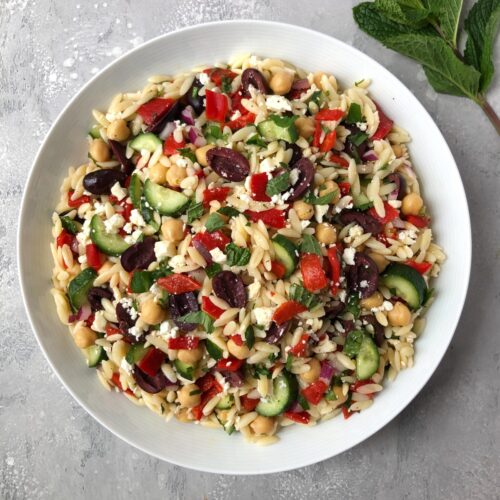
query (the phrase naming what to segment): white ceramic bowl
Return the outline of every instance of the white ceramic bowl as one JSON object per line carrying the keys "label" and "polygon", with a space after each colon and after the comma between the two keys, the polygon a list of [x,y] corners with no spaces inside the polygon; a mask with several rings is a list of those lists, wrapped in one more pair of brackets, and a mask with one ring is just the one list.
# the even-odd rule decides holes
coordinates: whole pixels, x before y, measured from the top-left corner
{"label": "white ceramic bowl", "polygon": [[[35,160],[25,191],[20,219],[18,241],[20,279],[26,307],[35,335],[50,364],[70,393],[96,420],[125,441],[154,456],[185,467],[218,473],[249,474],[277,472],[311,464],[339,454],[366,439],[395,417],[421,390],[440,362],[454,333],[466,295],[471,261],[471,239],[468,209],[463,187],[455,162],[441,133],[427,112],[407,88],[381,65],[357,50],[333,38],[301,27],[269,22],[236,21],[212,23],[188,28],[152,40],[115,61],[83,87],[62,112],[49,132]],[[437,297],[427,317],[428,325],[416,348],[415,367],[405,371],[376,398],[372,407],[348,420],[336,418],[311,428],[296,425],[281,432],[279,444],[263,448],[247,444],[237,435],[227,436],[224,432],[172,421],[167,424],[147,409],[135,406],[120,394],[105,392],[92,369],[87,368],[65,327],[59,323],[49,291],[52,262],[49,246],[51,235],[51,213],[59,198],[59,187],[69,165],[76,165],[86,158],[86,134],[92,121],[91,109],[105,107],[117,92],[141,88],[150,74],[175,73],[202,63],[225,61],[234,54],[244,52],[285,59],[310,71],[323,70],[333,73],[344,86],[365,78],[372,79],[371,93],[389,116],[410,132],[413,139],[410,149],[433,220],[436,239],[445,250],[448,258],[435,285]]]}

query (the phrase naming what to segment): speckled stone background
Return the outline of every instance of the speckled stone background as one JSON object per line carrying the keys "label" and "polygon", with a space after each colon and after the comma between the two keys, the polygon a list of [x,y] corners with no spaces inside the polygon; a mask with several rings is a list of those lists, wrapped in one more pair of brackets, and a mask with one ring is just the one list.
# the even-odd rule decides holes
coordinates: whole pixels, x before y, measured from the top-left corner
{"label": "speckled stone background", "polygon": [[[251,499],[362,498],[379,499],[500,498],[499,341],[500,251],[499,138],[478,107],[464,99],[436,95],[426,83],[422,70],[414,63],[383,48],[356,29],[350,10],[357,1],[289,0],[167,0],[141,1],[47,0],[0,0],[0,138],[0,318],[0,498],[78,499],[83,498]],[[464,181],[471,210],[474,243],[471,286],[464,312],[450,349],[426,388],[402,414],[372,438],[343,455],[316,465],[287,473],[258,477],[234,477],[197,473],[164,463],[133,449],[100,426],[78,406],[51,371],[32,334],[23,308],[16,272],[16,228],[22,190],[38,146],[62,107],[95,72],[142,41],[187,25],[218,19],[255,18],[295,23],[328,33],[361,49],[385,65],[415,93],[437,122],[454,153]],[[500,112],[500,90],[497,77],[489,99]],[[498,44],[495,57],[500,71]]]}

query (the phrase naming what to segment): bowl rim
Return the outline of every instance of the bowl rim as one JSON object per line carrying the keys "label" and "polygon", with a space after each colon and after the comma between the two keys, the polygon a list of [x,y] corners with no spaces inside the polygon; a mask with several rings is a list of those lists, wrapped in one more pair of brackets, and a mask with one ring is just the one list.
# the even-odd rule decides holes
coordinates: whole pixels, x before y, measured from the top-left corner
{"label": "bowl rim", "polygon": [[263,20],[241,19],[208,22],[187,26],[157,36],[126,52],[108,64],[79,88],[57,115],[40,145],[30,168],[24,185],[19,214],[16,241],[17,249],[18,275],[23,303],[31,329],[43,354],[63,386],[86,412],[111,433],[135,448],[162,461],[193,470],[218,474],[247,475],[270,474],[292,470],[318,463],[341,454],[365,441],[392,421],[411,403],[422,390],[441,363],[455,333],[462,314],[470,283],[472,251],[472,242],[470,213],[465,190],[456,161],[445,138],[429,113],[417,97],[414,101],[419,108],[419,113],[425,116],[433,124],[454,163],[449,167],[455,170],[460,180],[456,195],[463,199],[466,217],[461,226],[465,258],[464,266],[461,271],[466,278],[457,303],[460,306],[450,327],[451,334],[446,344],[442,343],[442,354],[436,362],[434,367],[421,378],[411,391],[403,397],[401,406],[385,421],[376,425],[368,432],[362,433],[348,444],[332,454],[326,453],[318,457],[311,457],[305,453],[301,462],[290,465],[246,472],[230,470],[221,470],[214,467],[197,466],[174,458],[167,459],[104,422],[66,383],[58,368],[52,361],[35,327],[34,316],[28,306],[29,289],[22,258],[22,226],[27,214],[27,197],[32,188],[34,173],[47,145],[48,139],[66,112],[78,98],[92,83],[132,54],[158,42],[184,32],[197,31],[208,26],[235,25],[266,25],[272,27],[279,27],[296,30],[306,36],[314,35],[328,40],[332,39],[345,50],[354,51],[358,57],[365,58],[376,65],[378,70],[397,80],[403,88],[414,95],[412,91],[396,76],[375,59],[353,46],[335,37],[313,29],[291,23]]}

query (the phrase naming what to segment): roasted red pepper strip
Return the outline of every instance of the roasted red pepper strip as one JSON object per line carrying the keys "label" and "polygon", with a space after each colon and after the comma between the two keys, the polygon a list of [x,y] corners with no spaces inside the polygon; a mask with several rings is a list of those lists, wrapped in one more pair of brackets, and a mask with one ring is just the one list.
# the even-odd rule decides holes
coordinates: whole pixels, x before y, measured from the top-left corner
{"label": "roasted red pepper strip", "polygon": [[256,116],[255,114],[248,112],[244,114],[243,114],[237,118],[226,123],[226,124],[230,129],[234,131],[254,123]]}
{"label": "roasted red pepper strip", "polygon": [[74,235],[73,235],[65,230],[62,230],[60,234],[57,236],[56,241],[56,245],[57,247],[61,247],[65,245],[71,246],[72,243],[74,239]]}
{"label": "roasted red pepper strip", "polygon": [[209,120],[224,123],[227,115],[229,106],[228,99],[224,94],[214,92],[210,90],[206,90],[206,118]]}
{"label": "roasted red pepper strip", "polygon": [[220,202],[225,201],[230,191],[230,187],[217,187],[212,189],[205,189],[203,193],[203,203],[205,207],[209,206],[210,202],[215,200]]}
{"label": "roasted red pepper strip", "polygon": [[258,201],[264,201],[266,202],[272,199],[266,194],[266,190],[268,181],[267,173],[258,173],[251,176],[249,181],[251,196],[253,200]]}
{"label": "roasted red pepper strip", "polygon": [[345,196],[349,194],[351,189],[351,186],[349,182],[339,182],[338,184],[341,194],[341,196]]}
{"label": "roasted red pepper strip", "polygon": [[379,116],[379,126],[374,134],[371,138],[372,141],[379,140],[384,138],[388,135],[392,128],[393,124],[393,120],[392,120],[386,116],[378,104],[375,103]]}
{"label": "roasted red pepper strip", "polygon": [[271,272],[276,275],[277,278],[280,279],[284,277],[286,273],[286,269],[284,265],[281,263],[275,260],[271,261]]}
{"label": "roasted red pepper strip", "polygon": [[412,215],[407,215],[405,218],[406,221],[418,228],[423,228],[427,227],[429,223],[429,219],[427,217]]}
{"label": "roasted red pepper strip", "polygon": [[336,139],[336,131],[334,130],[332,131],[331,131],[326,134],[324,139],[320,146],[320,152],[327,152],[331,150],[335,145]]}
{"label": "roasted red pepper strip", "polygon": [[331,277],[332,281],[331,290],[332,295],[336,295],[338,291],[340,283],[341,269],[341,261],[339,256],[339,252],[337,246],[333,246],[327,250],[327,256],[330,264],[331,272]]}
{"label": "roasted red pepper strip", "polygon": [[119,372],[114,372],[111,378],[112,383],[121,391],[123,391],[123,388],[120,381],[120,376]]}
{"label": "roasted red pepper strip", "polygon": [[344,158],[340,156],[333,153],[332,152],[329,156],[329,161],[333,162],[344,168],[348,168],[349,164],[349,162]]}
{"label": "roasted red pepper strip", "polygon": [[163,154],[167,156],[170,156],[178,153],[178,150],[183,148],[186,146],[186,142],[183,140],[179,142],[176,141],[172,133],[165,141],[163,147]]}
{"label": "roasted red pepper strip", "polygon": [[104,263],[106,259],[104,255],[100,252],[96,245],[92,243],[86,245],[85,249],[86,253],[87,263],[88,265],[96,270],[100,269]]}
{"label": "roasted red pepper strip", "polygon": [[72,196],[74,192],[75,191],[71,190],[68,193],[68,206],[72,208],[76,208],[80,206],[85,203],[89,203],[92,201],[91,200],[90,196],[84,195],[74,200],[71,199]]}
{"label": "roasted red pepper strip", "polygon": [[288,412],[284,412],[284,416],[290,420],[291,420],[297,423],[304,424],[308,424],[310,420],[310,415],[306,411],[298,412],[294,412],[286,411]]}
{"label": "roasted red pepper strip", "polygon": [[236,74],[230,70],[223,68],[209,68],[202,71],[209,76],[211,81],[217,85],[220,88],[223,82],[223,79],[228,79],[232,81],[236,76]]}
{"label": "roasted red pepper strip", "polygon": [[328,385],[322,380],[317,380],[301,391],[306,400],[312,404],[317,405],[321,400],[328,388]]}
{"label": "roasted red pepper strip", "polygon": [[288,321],[298,314],[306,311],[307,309],[305,306],[298,302],[291,300],[279,305],[275,311],[273,315],[272,320],[279,325]]}
{"label": "roasted red pepper strip", "polygon": [[388,202],[384,202],[385,213],[385,217],[380,217],[377,213],[374,207],[371,207],[368,211],[369,215],[370,215],[379,221],[380,223],[385,224],[391,222],[399,216],[399,211],[395,208],[391,206]]}
{"label": "roasted red pepper strip", "polygon": [[118,328],[108,323],[107,325],[106,323],[105,332],[106,336],[109,336],[117,334],[123,334],[123,332]]}
{"label": "roasted red pepper strip", "polygon": [[201,285],[195,280],[187,275],[175,273],[165,277],[159,278],[157,282],[159,286],[165,289],[170,293],[174,295],[182,294],[182,293],[195,291],[200,289]]}
{"label": "roasted red pepper strip", "polygon": [[201,391],[205,392],[212,388],[217,382],[214,376],[210,373],[206,373],[206,374],[197,380],[196,383]]}
{"label": "roasted red pepper strip", "polygon": [[233,342],[237,345],[239,346],[243,346],[244,344],[243,340],[240,334],[235,334],[230,337]]}
{"label": "roasted red pepper strip", "polygon": [[219,318],[223,313],[225,311],[221,308],[220,308],[213,303],[210,298],[206,296],[202,296],[202,310],[208,314],[215,319]]}
{"label": "roasted red pepper strip", "polygon": [[159,371],[162,364],[165,358],[165,354],[161,351],[153,347],[147,351],[143,358],[137,363],[138,368],[147,374],[151,376],[155,376]]}
{"label": "roasted red pepper strip", "polygon": [[240,89],[231,96],[231,107],[232,111],[239,111],[243,115],[244,115],[250,112],[241,104],[241,102],[242,98],[243,100],[242,90],[240,86]]}
{"label": "roasted red pepper strip", "polygon": [[322,266],[321,258],[316,254],[309,253],[302,255],[300,262],[300,267],[305,288],[309,291],[314,292],[326,287],[328,283],[325,272]]}
{"label": "roasted red pepper strip", "polygon": [[335,121],[339,120],[344,116],[344,112],[340,109],[323,109],[314,115],[314,119],[317,121]]}
{"label": "roasted red pepper strip", "polygon": [[190,336],[186,335],[181,337],[171,338],[168,339],[168,345],[169,349],[177,350],[181,349],[188,350],[193,350],[197,348],[199,344],[199,337]]}
{"label": "roasted red pepper strip", "polygon": [[247,215],[253,222],[257,222],[261,219],[267,227],[268,226],[272,228],[279,229],[286,227],[286,219],[285,212],[281,210],[277,209],[270,209],[265,211],[257,212],[249,210],[245,211],[245,215]]}
{"label": "roasted red pepper strip", "polygon": [[344,417],[344,419],[346,419],[350,418],[353,414],[353,412],[350,412],[347,407],[343,406],[342,409],[342,413]]}
{"label": "roasted red pepper strip", "polygon": [[156,98],[142,105],[138,108],[137,113],[142,117],[145,124],[149,126],[160,119],[167,114],[170,109],[173,105],[175,101],[173,99],[165,98]]}
{"label": "roasted red pepper strip", "polygon": [[405,264],[411,267],[421,274],[422,275],[423,275],[432,268],[432,264],[428,262],[417,262],[413,260],[409,260],[405,262]]}
{"label": "roasted red pepper strip", "polygon": [[193,241],[198,241],[202,243],[209,251],[215,248],[218,248],[222,251],[224,251],[226,246],[231,242],[231,239],[219,230],[209,233],[208,232],[198,233],[193,237]]}
{"label": "roasted red pepper strip", "polygon": [[249,397],[245,395],[240,397],[240,400],[242,405],[245,410],[249,412],[254,411],[256,407],[259,403],[260,399],[253,398],[249,398]]}
{"label": "roasted red pepper strip", "polygon": [[217,363],[217,369],[226,371],[235,372],[243,365],[244,361],[245,360],[240,360],[234,357],[228,357],[230,358],[220,359]]}
{"label": "roasted red pepper strip", "polygon": [[[200,420],[203,416],[203,409],[208,402],[217,394],[223,390],[219,383],[215,379],[211,374],[208,374],[203,377],[196,382],[202,393],[200,404],[192,409],[192,413],[196,420]],[[211,376],[206,381],[202,381],[203,378],[207,377],[207,375]]]}
{"label": "roasted red pepper strip", "polygon": [[299,357],[303,357],[306,353],[309,336],[308,334],[303,334],[300,339],[298,343],[290,349],[289,353],[294,356]]}
{"label": "roasted red pepper strip", "polygon": [[321,137],[323,132],[322,129],[320,122],[318,120],[315,125],[315,131],[313,137],[312,146],[315,147],[319,147],[321,143]]}

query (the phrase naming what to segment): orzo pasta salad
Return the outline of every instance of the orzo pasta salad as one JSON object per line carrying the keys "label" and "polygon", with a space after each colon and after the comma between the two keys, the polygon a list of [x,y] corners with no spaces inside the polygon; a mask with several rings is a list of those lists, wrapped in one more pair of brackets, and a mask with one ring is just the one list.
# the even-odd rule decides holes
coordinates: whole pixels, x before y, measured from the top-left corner
{"label": "orzo pasta salad", "polygon": [[143,91],[118,93],[106,111],[93,111],[95,123],[89,131],[89,159],[78,168],[71,168],[61,187],[61,199],[53,216],[54,296],[60,318],[104,386],[165,417],[243,433],[248,440],[264,444],[275,441],[278,428],[294,424],[311,425],[342,413],[345,418],[369,407],[387,379],[413,364],[414,344],[424,325],[422,314],[433,296],[428,282],[437,275],[445,255],[433,241],[429,217],[407,149],[408,134],[392,121],[368,94],[366,79],[342,89],[332,74],[306,72],[280,60],[246,56],[225,65],[196,68],[184,75],[151,77]]}

